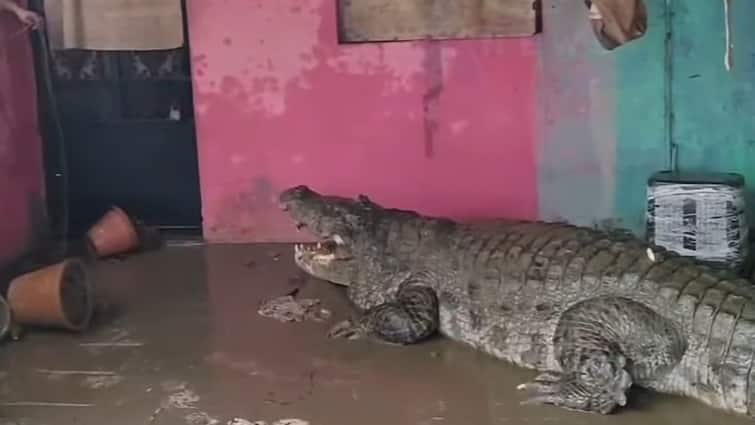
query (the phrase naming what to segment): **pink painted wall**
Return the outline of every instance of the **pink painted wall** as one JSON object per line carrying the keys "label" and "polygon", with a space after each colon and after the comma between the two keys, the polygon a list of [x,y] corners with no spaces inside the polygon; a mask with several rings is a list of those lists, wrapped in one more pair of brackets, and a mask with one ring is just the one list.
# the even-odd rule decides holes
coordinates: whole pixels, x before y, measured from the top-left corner
{"label": "pink painted wall", "polygon": [[38,223],[34,215],[40,212],[34,207],[40,205],[43,198],[43,173],[41,147],[37,118],[35,81],[31,49],[27,33],[20,33],[20,26],[8,14],[0,13],[0,218],[0,266],[22,254],[29,248],[34,230],[32,226]]}
{"label": "pink painted wall", "polygon": [[189,21],[194,73],[205,237],[210,241],[282,241],[297,238],[293,228],[277,207],[277,193],[288,186],[305,183],[320,191],[348,195],[364,193],[390,206],[461,218],[479,218],[488,216],[535,217],[538,211],[537,173],[536,92],[538,65],[538,44],[535,38],[519,39],[338,45],[335,0],[204,0],[189,2]]}

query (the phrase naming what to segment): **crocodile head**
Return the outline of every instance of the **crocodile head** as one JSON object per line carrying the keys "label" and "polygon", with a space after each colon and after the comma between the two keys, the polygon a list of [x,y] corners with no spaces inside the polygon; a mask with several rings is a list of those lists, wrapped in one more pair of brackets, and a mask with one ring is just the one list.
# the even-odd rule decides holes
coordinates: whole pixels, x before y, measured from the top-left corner
{"label": "crocodile head", "polygon": [[318,242],[295,245],[295,261],[298,266],[316,277],[338,284],[347,286],[353,283],[357,275],[359,265],[355,251],[364,221],[365,210],[370,207],[369,200],[365,197],[361,197],[357,200],[332,196],[321,195],[305,186],[296,186],[281,193],[279,200],[282,208],[295,222],[299,230],[305,229],[318,238]]}

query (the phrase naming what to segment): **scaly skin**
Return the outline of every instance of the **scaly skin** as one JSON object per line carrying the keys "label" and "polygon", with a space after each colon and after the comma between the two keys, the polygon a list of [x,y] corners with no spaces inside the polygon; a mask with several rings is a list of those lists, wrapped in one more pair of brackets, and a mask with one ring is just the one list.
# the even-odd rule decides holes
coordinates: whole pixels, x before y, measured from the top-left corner
{"label": "scaly skin", "polygon": [[436,332],[520,366],[544,372],[533,382],[519,386],[534,393],[527,403],[544,403],[587,412],[608,413],[626,404],[626,393],[631,385],[694,398],[713,407],[755,417],[755,385],[752,365],[755,354],[755,289],[748,281],[715,271],[693,261],[647,245],[634,237],[556,223],[509,221],[463,224],[444,219],[424,217],[412,212],[382,208],[365,197],[354,200],[320,195],[301,185],[281,193],[281,204],[296,222],[324,240],[332,242],[323,246],[297,245],[295,263],[314,276],[348,287],[348,297],[361,312],[355,320],[340,323],[331,332],[331,336],[355,338],[370,335],[389,342],[405,344],[418,343]]}

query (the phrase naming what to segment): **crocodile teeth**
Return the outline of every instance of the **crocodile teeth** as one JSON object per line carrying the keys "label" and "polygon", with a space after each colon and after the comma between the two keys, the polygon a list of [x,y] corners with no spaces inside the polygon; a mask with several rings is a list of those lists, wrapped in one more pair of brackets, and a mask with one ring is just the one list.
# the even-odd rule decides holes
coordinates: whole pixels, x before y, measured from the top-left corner
{"label": "crocodile teeth", "polygon": [[313,260],[321,264],[326,265],[328,264],[336,258],[333,254],[318,254],[313,257]]}

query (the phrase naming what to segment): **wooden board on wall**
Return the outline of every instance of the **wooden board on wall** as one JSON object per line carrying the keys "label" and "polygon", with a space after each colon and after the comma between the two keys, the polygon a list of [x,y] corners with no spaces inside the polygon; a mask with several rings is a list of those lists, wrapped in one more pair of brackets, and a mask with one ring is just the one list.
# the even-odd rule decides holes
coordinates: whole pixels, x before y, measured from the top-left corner
{"label": "wooden board on wall", "polygon": [[540,2],[536,0],[339,0],[340,28],[340,42],[358,42],[433,39],[449,39],[519,37],[530,36],[538,32],[539,6]]}

